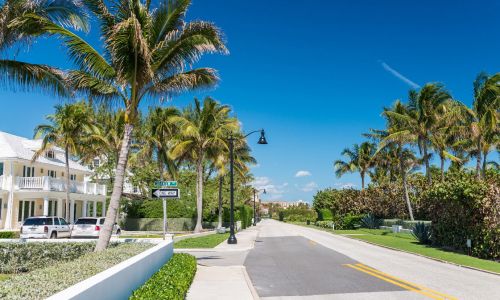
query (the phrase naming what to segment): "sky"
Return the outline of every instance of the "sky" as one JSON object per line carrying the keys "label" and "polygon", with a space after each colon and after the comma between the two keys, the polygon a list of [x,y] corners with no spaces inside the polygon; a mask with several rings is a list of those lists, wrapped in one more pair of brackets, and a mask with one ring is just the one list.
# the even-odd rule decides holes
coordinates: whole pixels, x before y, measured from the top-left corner
{"label": "sky", "polygon": [[[397,99],[406,100],[409,88],[417,88],[428,82],[442,82],[455,98],[469,105],[472,100],[472,82],[479,72],[500,72],[499,1],[401,1],[397,0],[359,1],[256,0],[250,1],[218,0],[194,0],[187,19],[212,21],[224,31],[230,55],[210,55],[203,57],[197,66],[210,66],[219,70],[221,81],[216,89],[186,94],[173,99],[168,105],[185,106],[195,97],[209,96],[231,106],[247,132],[262,128],[266,130],[269,145],[257,145],[258,135],[251,135],[248,141],[258,162],[252,169],[257,187],[266,189],[268,193],[262,196],[263,200],[306,201],[311,202],[315,193],[322,188],[360,187],[359,174],[348,174],[340,178],[335,178],[333,162],[340,157],[342,149],[364,141],[362,134],[373,128],[384,128],[384,122],[380,114],[384,106],[389,106]],[[0,130],[31,138],[34,126],[44,122],[44,116],[53,112],[53,106],[64,100],[33,93],[10,92],[0,88],[0,100],[3,105],[0,120]],[[69,68],[65,50],[52,40],[42,40],[18,55],[17,59]],[[88,38],[98,46],[100,41],[92,31]]]}

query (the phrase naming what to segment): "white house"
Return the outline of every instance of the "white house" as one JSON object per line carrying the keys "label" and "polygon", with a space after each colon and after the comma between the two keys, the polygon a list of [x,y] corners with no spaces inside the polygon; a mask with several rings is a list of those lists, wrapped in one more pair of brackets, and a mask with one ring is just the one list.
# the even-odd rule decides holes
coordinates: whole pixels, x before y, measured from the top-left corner
{"label": "white house", "polygon": [[104,217],[106,208],[106,186],[90,182],[86,179],[92,174],[92,170],[70,159],[70,172],[71,182],[69,187],[66,186],[65,151],[59,148],[51,149],[33,163],[32,160],[33,155],[41,146],[41,140],[32,140],[6,133],[0,131],[0,229],[17,229],[26,218],[33,216],[65,216],[66,202],[66,189],[69,188],[71,201],[70,210],[70,223],[81,216],[96,216],[98,209]]}

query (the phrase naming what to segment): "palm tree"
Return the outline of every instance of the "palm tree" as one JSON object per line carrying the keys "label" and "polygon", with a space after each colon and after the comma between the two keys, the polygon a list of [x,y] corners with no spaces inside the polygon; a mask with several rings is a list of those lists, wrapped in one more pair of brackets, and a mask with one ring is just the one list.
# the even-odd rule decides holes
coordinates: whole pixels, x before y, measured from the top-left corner
{"label": "palm tree", "polygon": [[[27,15],[36,15],[60,26],[65,26],[78,31],[82,30],[86,32],[89,30],[89,23],[88,16],[80,0],[53,1],[45,0],[5,0],[0,6],[0,54],[5,54],[9,50],[17,51],[13,50],[17,45],[19,49],[29,46],[33,42],[34,38],[44,33],[44,28],[23,22],[23,17]],[[9,59],[6,57],[0,57],[0,80],[3,88],[28,91],[34,90],[46,92],[53,95],[68,96],[71,94],[67,88],[64,78],[64,72],[56,68],[41,64],[36,64]]]}
{"label": "palm tree", "polygon": [[335,172],[336,176],[339,177],[343,176],[346,173],[359,172],[361,177],[362,185],[362,191],[365,186],[365,176],[369,170],[369,169],[373,167],[373,160],[372,158],[375,153],[376,149],[376,145],[372,143],[368,142],[364,142],[360,145],[354,144],[352,149],[347,148],[343,150],[341,154],[347,158],[347,161],[338,160],[334,162]]}
{"label": "palm tree", "polygon": [[86,145],[90,143],[96,138],[98,130],[93,124],[91,109],[83,102],[79,102],[73,104],[59,105],[55,107],[55,114],[47,116],[48,124],[38,125],[35,130],[35,138],[43,138],[41,148],[33,155],[33,162],[48,150],[57,147],[63,148],[65,152],[65,160],[66,170],[65,174],[66,184],[66,219],[72,221],[73,216],[70,216],[70,169],[69,165],[70,157],[82,155],[85,151]]}
{"label": "palm tree", "polygon": [[[44,84],[60,91],[68,84],[71,91],[87,93],[94,101],[121,101],[125,108],[125,126],[116,170],[113,190],[105,222],[96,247],[96,251],[104,250],[109,242],[122,191],[124,176],[130,148],[130,143],[140,103],[148,99],[160,99],[168,98],[185,91],[214,86],[218,80],[216,70],[209,68],[188,69],[205,53],[228,53],[220,30],[211,23],[200,21],[185,22],[184,19],[191,0],[160,0],[157,7],[152,7],[152,1],[128,0],[115,0],[112,6],[108,6],[104,0],[82,0],[87,8],[100,23],[100,35],[104,45],[102,54],[83,39],[67,28],[66,24],[62,24],[44,15],[33,12],[24,13],[8,24],[14,29],[31,34],[27,29],[32,28],[39,29],[31,35],[38,36],[44,34],[59,37],[63,42],[78,69],[65,72],[51,67],[52,73],[60,75],[49,77],[52,81]],[[38,77],[42,77],[37,69],[36,77],[20,68],[13,69],[5,60],[0,68],[9,72],[9,81],[32,86]],[[65,78],[64,84],[59,80]]]}
{"label": "palm tree", "polygon": [[418,91],[411,90],[409,93],[409,102],[406,109],[401,113],[389,110],[383,112],[394,119],[399,119],[398,124],[402,134],[404,133],[411,142],[417,145],[426,166],[426,175],[428,183],[431,184],[432,180],[430,170],[430,155],[429,151],[430,139],[439,117],[445,112],[445,102],[451,98],[449,94],[441,84],[428,83]]}
{"label": "palm tree", "polygon": [[179,132],[169,153],[175,159],[184,160],[194,163],[196,167],[197,179],[196,187],[197,209],[197,222],[195,228],[195,232],[200,232],[202,228],[203,190],[204,172],[204,165],[206,161],[212,162],[216,160],[221,151],[227,151],[228,147],[227,136],[231,133],[239,131],[239,125],[238,120],[229,116],[231,109],[226,105],[222,105],[208,96],[204,101],[202,106],[199,100],[195,98],[194,105],[186,108],[181,115],[172,117],[172,121],[178,126]]}

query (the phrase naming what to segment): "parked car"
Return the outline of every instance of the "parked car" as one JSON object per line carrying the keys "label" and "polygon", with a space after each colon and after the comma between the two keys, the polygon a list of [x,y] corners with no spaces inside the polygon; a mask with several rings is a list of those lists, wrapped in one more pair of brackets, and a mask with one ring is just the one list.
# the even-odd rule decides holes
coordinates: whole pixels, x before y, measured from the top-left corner
{"label": "parked car", "polygon": [[[105,218],[99,217],[84,217],[78,219],[73,226],[71,233],[71,238],[98,238],[105,221]],[[112,233],[117,235],[121,235],[121,229],[118,224],[115,223]]]}
{"label": "parked car", "polygon": [[26,219],[21,227],[20,238],[49,238],[53,239],[58,238],[69,238],[71,230],[69,225],[64,218],[56,217],[50,217],[43,216],[39,217],[31,217]]}

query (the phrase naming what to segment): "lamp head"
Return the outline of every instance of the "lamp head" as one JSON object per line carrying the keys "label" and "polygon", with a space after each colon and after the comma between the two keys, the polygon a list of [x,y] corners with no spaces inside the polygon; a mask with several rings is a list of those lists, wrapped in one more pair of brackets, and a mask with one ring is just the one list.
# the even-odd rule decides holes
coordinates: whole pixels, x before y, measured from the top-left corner
{"label": "lamp head", "polygon": [[265,131],[263,130],[261,130],[261,135],[258,141],[258,144],[264,145],[268,144],[265,136]]}

